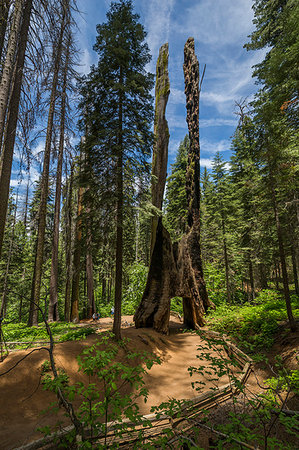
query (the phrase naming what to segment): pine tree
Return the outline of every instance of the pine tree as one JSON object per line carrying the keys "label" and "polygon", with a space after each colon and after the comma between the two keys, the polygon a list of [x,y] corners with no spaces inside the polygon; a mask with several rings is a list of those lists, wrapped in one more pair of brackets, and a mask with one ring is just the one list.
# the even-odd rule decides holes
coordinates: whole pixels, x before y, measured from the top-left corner
{"label": "pine tree", "polygon": [[[298,138],[298,78],[297,74],[298,68],[298,58],[297,54],[299,21],[299,7],[298,2],[291,0],[278,0],[271,2],[264,0],[255,0],[254,6],[256,30],[251,34],[251,41],[246,45],[247,49],[254,50],[264,48],[269,48],[267,55],[261,63],[257,65],[254,74],[262,85],[254,100],[255,114],[254,120],[258,130],[259,159],[264,168],[264,173],[272,203],[277,235],[280,262],[282,270],[283,286],[286,305],[289,321],[292,330],[297,329],[291,309],[289,286],[285,247],[286,247],[285,229],[283,225],[280,202],[282,190],[280,185],[283,171],[282,169],[284,161],[289,159],[294,160],[294,152]],[[294,166],[298,168],[298,157]]]}
{"label": "pine tree", "polygon": [[167,178],[167,183],[165,199],[165,216],[164,223],[173,241],[178,241],[186,231],[187,206],[186,189],[186,175],[188,154],[190,143],[188,135],[187,134],[179,146],[175,162],[171,167],[171,175]]}
{"label": "pine tree", "polygon": [[124,170],[127,164],[134,169],[133,174],[142,173],[143,164],[147,167],[147,159],[151,152],[152,135],[150,129],[152,118],[152,97],[150,93],[153,83],[153,77],[145,71],[145,67],[151,59],[148,47],[144,41],[146,36],[143,26],[138,22],[139,16],[133,13],[133,6],[130,0],[123,0],[118,3],[112,2],[107,15],[107,22],[97,26],[98,35],[94,49],[98,52],[99,58],[98,65],[93,68],[86,81],[83,91],[83,109],[86,115],[88,134],[93,139],[86,138],[86,147],[93,151],[101,154],[102,161],[112,169],[112,190],[115,196],[116,212],[115,300],[115,310],[113,331],[118,339],[120,338],[121,310],[123,266],[123,229],[124,195],[127,178],[132,172]]}

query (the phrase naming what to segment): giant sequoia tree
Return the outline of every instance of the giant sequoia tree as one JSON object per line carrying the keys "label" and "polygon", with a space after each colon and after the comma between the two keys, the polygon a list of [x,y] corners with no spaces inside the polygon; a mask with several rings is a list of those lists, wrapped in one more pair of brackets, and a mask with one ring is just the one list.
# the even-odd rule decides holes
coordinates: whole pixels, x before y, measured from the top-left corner
{"label": "giant sequoia tree", "polygon": [[[97,26],[98,36],[94,47],[99,55],[99,63],[92,70],[82,88],[83,98],[82,106],[85,114],[84,125],[88,131],[85,147],[88,159],[93,166],[91,173],[100,173],[99,179],[103,179],[103,173],[107,173],[109,177],[110,204],[115,205],[116,229],[115,276],[115,313],[113,330],[117,338],[120,338],[122,283],[123,263],[123,243],[124,207],[125,191],[133,177],[138,177],[147,165],[146,161],[151,151],[152,138],[150,128],[152,120],[152,97],[150,93],[153,83],[153,76],[145,71],[145,66],[151,59],[148,47],[144,41],[146,34],[142,25],[138,22],[139,16],[133,13],[133,8],[131,0],[123,0],[118,3],[113,2],[107,14],[107,22]],[[102,186],[98,186],[98,196],[103,193]]]}
{"label": "giant sequoia tree", "polygon": [[[167,333],[169,328],[170,302],[171,298],[175,296],[183,297],[184,321],[187,326],[194,329],[204,325],[203,315],[209,307],[214,307],[213,303],[209,301],[203,276],[201,257],[200,238],[200,188],[199,184],[200,164],[199,125],[199,64],[195,54],[193,38],[189,38],[185,44],[184,55],[184,67],[187,121],[189,132],[190,146],[188,154],[188,162],[186,174],[186,187],[188,214],[187,218],[188,230],[178,244],[172,244],[170,235],[163,225],[161,217],[159,218],[147,283],[143,297],[134,317],[136,327],[153,327],[159,332]],[[160,77],[168,78],[167,64],[168,56],[158,60],[156,85],[168,86],[168,83],[161,83]],[[156,102],[156,120],[163,115],[164,103]],[[165,146],[161,145],[156,151],[161,153],[160,157],[162,161],[166,151]],[[165,180],[161,175],[159,189],[163,193]],[[167,134],[168,130],[165,126],[156,132]],[[156,96],[166,95],[163,91],[156,90]],[[155,136],[157,142],[166,142],[161,137]],[[161,164],[161,170],[166,170]]]}

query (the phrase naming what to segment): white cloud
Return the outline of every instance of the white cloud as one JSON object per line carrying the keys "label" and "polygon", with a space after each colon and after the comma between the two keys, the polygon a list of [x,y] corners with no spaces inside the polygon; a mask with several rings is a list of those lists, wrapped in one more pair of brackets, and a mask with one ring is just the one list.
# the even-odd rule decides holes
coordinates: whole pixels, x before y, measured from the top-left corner
{"label": "white cloud", "polygon": [[252,4],[252,0],[201,0],[186,9],[175,29],[178,32],[186,34],[186,32],[205,44],[212,45],[223,46],[234,43],[243,38],[245,39],[252,29],[252,25],[251,21],[253,17]]}
{"label": "white cloud", "polygon": [[186,101],[186,99],[184,91],[174,88],[170,88],[170,92],[169,101],[170,104],[181,104],[185,105]]}
{"label": "white cloud", "polygon": [[45,147],[45,143],[44,141],[40,141],[36,147],[31,150],[31,154],[32,154],[34,158],[39,158],[39,157],[43,151],[44,153]]}
{"label": "white cloud", "polygon": [[[27,186],[28,178],[27,171],[25,176],[23,171],[23,177],[21,178],[19,177],[20,173],[20,170],[13,170],[12,173],[12,178],[10,181],[10,187],[15,187],[19,186],[21,190]],[[30,171],[30,187],[40,178],[41,172],[38,170],[32,165],[31,164]]]}
{"label": "white cloud", "polygon": [[81,74],[87,75],[90,71],[90,66],[96,62],[96,57],[90,53],[90,52],[87,48],[83,48],[85,49],[82,49],[82,54],[79,65],[78,69]]}
{"label": "white cloud", "polygon": [[10,187],[16,187],[21,184],[22,184],[19,179],[13,179],[15,180],[11,180],[10,183]]}
{"label": "white cloud", "polygon": [[214,154],[218,152],[222,152],[230,150],[230,146],[231,144],[230,140],[226,139],[224,139],[214,142],[210,141],[206,139],[202,139],[201,138],[200,143],[201,152],[204,153]]}
{"label": "white cloud", "polygon": [[206,169],[211,169],[212,167],[212,165],[213,159],[201,158],[200,160],[200,164],[201,168],[204,167],[208,168]]}
{"label": "white cloud", "polygon": [[213,118],[211,119],[204,119],[200,120],[200,128],[217,127],[228,126],[232,127],[236,127],[237,123],[237,119],[214,118]]}
{"label": "white cloud", "polygon": [[207,85],[203,90],[201,94],[201,99],[204,105],[217,107],[218,113],[222,114],[231,115],[234,110],[234,106],[235,102],[247,96],[252,93],[253,89],[252,70],[252,66],[258,63],[264,56],[266,52],[263,51],[253,53],[250,58],[247,58],[241,61],[233,55],[227,60],[222,61],[217,64],[216,60],[213,66],[213,71],[210,69]]}
{"label": "white cloud", "polygon": [[169,41],[171,14],[175,1],[176,0],[144,0],[145,8],[146,9],[145,16],[145,27],[148,33],[147,40],[153,59],[150,65],[150,70],[154,72],[155,63],[159,50],[160,46]]}
{"label": "white cloud", "polygon": [[174,114],[170,112],[166,114],[166,119],[168,120],[169,130],[170,128],[170,133],[172,133],[172,130],[179,129],[186,129],[186,133],[187,132],[187,128],[186,119],[184,115],[182,115]]}
{"label": "white cloud", "polygon": [[181,140],[174,140],[170,139],[168,151],[169,157],[176,156],[179,146],[181,142]]}

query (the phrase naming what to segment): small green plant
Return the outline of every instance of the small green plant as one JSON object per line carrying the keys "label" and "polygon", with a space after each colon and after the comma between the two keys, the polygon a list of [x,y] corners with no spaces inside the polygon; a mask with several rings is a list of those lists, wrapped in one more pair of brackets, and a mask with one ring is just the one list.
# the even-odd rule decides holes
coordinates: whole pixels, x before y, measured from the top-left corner
{"label": "small green plant", "polygon": [[42,375],[43,375],[51,370],[50,360],[46,360],[42,363],[41,370]]}
{"label": "small green plant", "polygon": [[[224,376],[229,381],[222,393],[229,393],[230,388],[237,388],[230,403],[223,410],[223,424],[217,423],[217,415],[211,414],[211,410],[202,410],[196,411],[192,402],[180,401],[172,399],[151,410],[160,418],[162,414],[166,414],[173,418],[177,419],[183,416],[184,427],[188,432],[173,431],[170,427],[158,440],[151,442],[161,448],[166,448],[175,442],[183,448],[190,449],[200,448],[201,441],[198,437],[198,430],[203,429],[213,433],[214,439],[213,448],[242,448],[287,449],[296,450],[296,440],[299,436],[299,414],[295,411],[289,411],[286,406],[290,395],[299,395],[299,370],[289,371],[282,367],[281,362],[278,361],[276,376],[269,379],[261,387],[263,393],[255,394],[240,382],[240,363],[232,357],[225,356],[229,350],[227,342],[221,338],[208,338],[199,331],[203,343],[198,346],[198,359],[205,363],[188,369],[191,378],[199,374],[204,381],[191,381],[192,387],[199,392],[210,392],[211,399],[220,393],[221,380]],[[278,424],[285,436],[289,436],[286,441],[279,438],[274,429]],[[215,384],[207,390],[207,380]]]}
{"label": "small green plant", "polygon": [[94,333],[94,329],[92,328],[79,328],[81,329],[70,330],[66,333],[61,336],[60,335],[59,341],[63,342],[65,341],[69,341],[85,339],[87,336]]}
{"label": "small green plant", "polygon": [[129,267],[128,272],[129,283],[125,291],[122,306],[122,314],[134,314],[139,304],[140,304],[145,287],[147,279],[148,268],[140,263],[135,263]]}
{"label": "small green plant", "polygon": [[[143,419],[136,401],[140,396],[146,401],[148,392],[144,385],[143,375],[153,364],[160,362],[158,358],[142,353],[136,353],[128,350],[128,340],[124,340],[118,343],[113,342],[113,336],[109,334],[104,334],[98,343],[84,350],[82,354],[78,357],[79,371],[88,376],[88,383],[81,382],[71,385],[65,373],[59,373],[57,377],[46,376],[43,381],[45,389],[56,392],[61,388],[69,403],[73,405],[74,399],[79,406],[74,413],[80,424],[81,434],[79,448],[107,448],[109,432],[113,429],[113,434],[120,437],[130,429],[130,423],[140,426],[140,438],[142,434],[142,427],[152,425]],[[75,439],[74,432],[67,439]]]}
{"label": "small green plant", "polygon": [[[217,307],[216,311],[211,311],[207,318],[209,326],[214,330],[219,332],[228,334],[235,338],[239,345],[247,351],[257,353],[255,352],[265,349],[270,348],[274,341],[274,337],[279,329],[279,321],[287,320],[287,314],[284,300],[278,292],[269,290],[265,290],[260,292],[256,299],[255,304],[248,304],[241,306],[223,304]],[[292,296],[293,315],[299,317],[298,296]]]}

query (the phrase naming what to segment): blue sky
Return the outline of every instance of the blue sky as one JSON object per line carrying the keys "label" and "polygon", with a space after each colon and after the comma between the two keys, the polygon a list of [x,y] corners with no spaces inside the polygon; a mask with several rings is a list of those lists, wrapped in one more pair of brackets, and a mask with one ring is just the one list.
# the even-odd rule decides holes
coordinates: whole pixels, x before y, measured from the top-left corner
{"label": "blue sky", "polygon": [[[254,27],[252,23],[253,14],[252,7],[252,0],[135,0],[134,9],[140,16],[140,20],[147,32],[147,41],[153,58],[148,68],[151,72],[155,73],[156,60],[161,45],[169,41],[169,55],[170,95],[166,113],[170,129],[169,164],[173,162],[180,142],[187,132],[183,72],[183,51],[186,40],[190,36],[195,37],[195,47],[202,71],[205,63],[207,66],[201,93],[200,112],[201,167],[211,168],[211,162],[217,151],[221,152],[226,161],[230,156],[230,139],[237,124],[237,118],[234,112],[234,102],[246,97],[250,100],[257,89],[251,76],[252,66],[260,61],[264,56],[264,52],[247,52],[243,47]],[[96,37],[96,25],[105,21],[110,4],[109,0],[76,0],[81,13],[76,19],[77,25],[77,42],[80,53],[79,57],[80,63],[79,72],[87,74],[91,64],[97,64],[97,54],[92,50]],[[41,164],[33,163],[31,167],[31,186],[38,179],[41,168]],[[11,183],[12,188],[18,185],[18,157],[16,154]],[[43,151],[45,139],[41,139],[36,147],[31,150],[35,156]]]}
{"label": "blue sky", "polygon": [[[167,116],[170,130],[169,163],[173,162],[179,143],[187,133],[183,70],[183,51],[186,40],[191,35],[195,38],[195,46],[201,69],[207,64],[201,95],[200,110],[201,166],[211,167],[211,161],[218,150],[223,154],[224,159],[228,160],[230,155],[230,139],[238,122],[234,110],[234,102],[246,97],[251,98],[256,89],[254,81],[251,77],[252,66],[261,60],[262,56],[261,52],[248,52],[242,48],[253,28],[253,21],[252,0],[135,0],[134,6],[148,34],[147,39],[153,59],[148,69],[155,73],[155,66],[160,46],[169,41],[169,52],[170,94],[167,110]],[[80,71],[88,73],[90,64],[97,62],[97,55],[92,49],[96,34],[96,24],[106,21],[106,12],[109,8],[110,1],[100,0],[78,0],[78,6],[83,13],[78,22],[79,31],[78,38],[82,53]]]}

